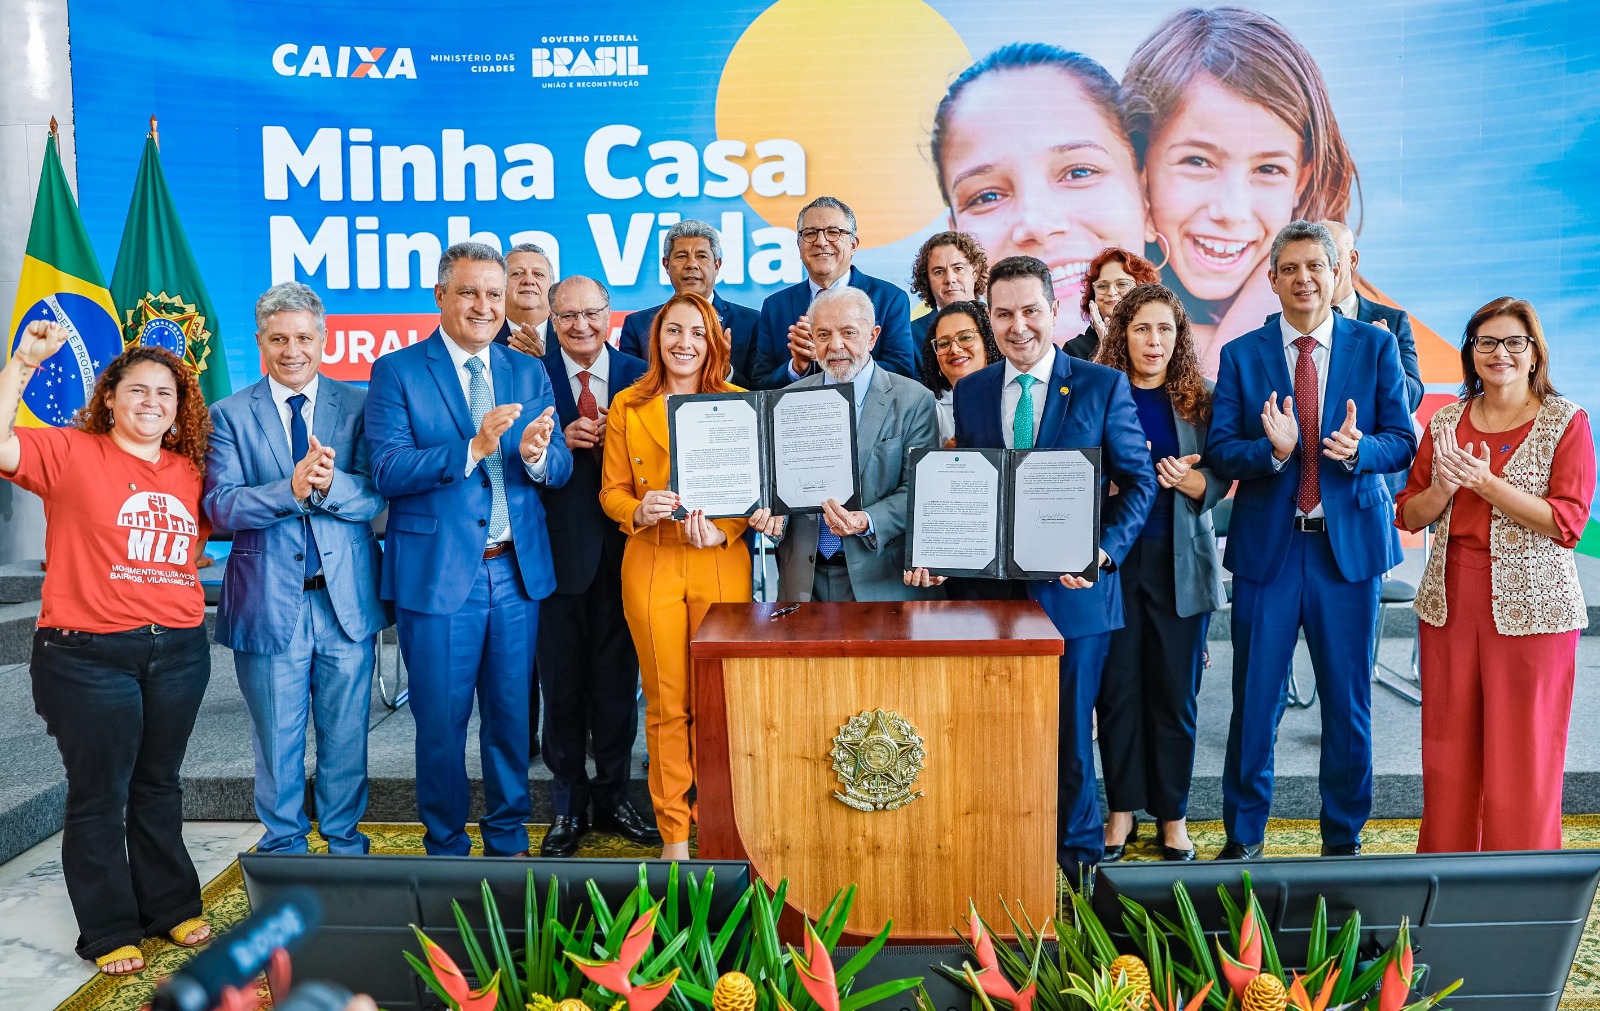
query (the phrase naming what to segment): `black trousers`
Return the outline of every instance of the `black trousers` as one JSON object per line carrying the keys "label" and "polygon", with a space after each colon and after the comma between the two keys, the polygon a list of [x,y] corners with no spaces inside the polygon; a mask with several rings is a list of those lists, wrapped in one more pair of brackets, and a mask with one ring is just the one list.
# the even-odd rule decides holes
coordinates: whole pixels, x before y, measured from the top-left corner
{"label": "black trousers", "polygon": [[[589,589],[579,594],[554,593],[543,601],[538,636],[536,668],[544,704],[541,753],[553,776],[552,802],[555,814],[585,818],[591,802],[596,810],[608,810],[626,798],[638,721],[637,695],[639,679],[636,653],[623,611],[619,568],[603,559]],[[592,777],[587,770],[586,754],[591,745],[596,770]]]}
{"label": "black trousers", "polygon": [[76,953],[89,960],[161,933],[202,912],[200,884],[184,844],[180,767],[210,675],[210,650],[203,625],[187,629],[141,629],[112,633],[88,633],[42,628],[35,631],[30,670],[35,707],[63,756],[68,785],[62,851],[64,877],[79,929]]}
{"label": "black trousers", "polygon": [[1195,753],[1197,702],[1209,613],[1180,618],[1176,611],[1173,541],[1140,537],[1119,569],[1127,624],[1113,634],[1097,701],[1100,752],[1108,807],[1114,811],[1145,811],[1163,822],[1185,818]]}

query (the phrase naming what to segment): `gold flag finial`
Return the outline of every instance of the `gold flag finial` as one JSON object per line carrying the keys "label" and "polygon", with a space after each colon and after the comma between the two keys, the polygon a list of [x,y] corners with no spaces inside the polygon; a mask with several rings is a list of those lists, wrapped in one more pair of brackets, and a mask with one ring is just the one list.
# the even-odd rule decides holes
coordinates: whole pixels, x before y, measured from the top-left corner
{"label": "gold flag finial", "polygon": [[159,137],[157,127],[157,120],[155,116],[151,114],[149,122],[150,126],[149,137],[156,142],[159,148]]}
{"label": "gold flag finial", "polygon": [[52,116],[49,123],[49,129],[51,136],[57,139],[59,144],[58,123],[56,117]]}

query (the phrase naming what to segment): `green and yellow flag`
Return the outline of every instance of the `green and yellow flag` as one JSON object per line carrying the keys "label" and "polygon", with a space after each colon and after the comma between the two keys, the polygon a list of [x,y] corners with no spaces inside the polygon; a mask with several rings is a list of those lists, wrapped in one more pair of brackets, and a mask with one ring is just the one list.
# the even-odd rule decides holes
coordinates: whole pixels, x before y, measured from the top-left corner
{"label": "green and yellow flag", "polygon": [[38,319],[56,322],[68,329],[68,343],[41,366],[24,393],[17,424],[29,427],[70,425],[75,412],[89,401],[97,375],[123,349],[115,309],[62,165],[53,123],[47,144],[6,349],[8,359],[27,324]]}
{"label": "green and yellow flag", "polygon": [[215,309],[205,287],[163,173],[153,121],[151,133],[147,136],[110,288],[120,311],[124,346],[143,344],[163,347],[183,358],[198,374],[199,382],[208,404],[229,395],[231,387]]}

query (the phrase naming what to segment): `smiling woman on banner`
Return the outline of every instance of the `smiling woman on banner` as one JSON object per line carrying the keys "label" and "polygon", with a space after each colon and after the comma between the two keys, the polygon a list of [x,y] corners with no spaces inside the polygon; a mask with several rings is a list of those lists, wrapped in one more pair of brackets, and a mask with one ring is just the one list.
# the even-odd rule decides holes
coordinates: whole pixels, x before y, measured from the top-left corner
{"label": "smiling woman on banner", "polygon": [[751,600],[751,559],[743,538],[748,523],[742,518],[709,520],[699,509],[674,522],[672,515],[681,502],[670,489],[670,441],[666,405],[668,395],[740,392],[721,378],[728,373],[730,343],[710,302],[696,294],[683,292],[668,299],[654,319],[647,351],[650,368],[636,383],[614,396],[608,417],[600,500],[602,509],[628,536],[621,571],[624,612],[637,650],[646,702],[645,736],[650,757],[649,785],[665,859],[687,859],[692,811],[687,797],[695,781],[690,704],[689,640],[712,603]]}
{"label": "smiling woman on banner", "polygon": [[74,428],[14,428],[22,393],[35,371],[65,343],[68,331],[55,323],[30,322],[0,375],[0,474],[44,499],[48,567],[30,666],[34,703],[61,752],[68,784],[61,862],[80,933],[75,951],[110,975],[128,974],[145,968],[138,944],[144,936],[166,936],[179,945],[196,946],[208,940],[198,879],[183,842],[180,768],[211,669],[203,597],[195,565],[209,531],[201,516],[202,473],[211,421],[194,374],[169,352],[148,346],[130,349],[107,365]]}
{"label": "smiling woman on banner", "polygon": [[1398,502],[1397,526],[1413,532],[1434,524],[1436,535],[1416,598],[1421,649],[1423,810],[1418,852],[1559,849],[1562,844],[1562,790],[1580,630],[1589,622],[1573,551],[1588,521],[1596,483],[1595,451],[1587,413],[1558,394],[1549,375],[1549,351],[1537,314],[1529,302],[1502,296],[1481,307],[1468,322],[1460,354],[1464,377],[1461,399],[1433,414]]}

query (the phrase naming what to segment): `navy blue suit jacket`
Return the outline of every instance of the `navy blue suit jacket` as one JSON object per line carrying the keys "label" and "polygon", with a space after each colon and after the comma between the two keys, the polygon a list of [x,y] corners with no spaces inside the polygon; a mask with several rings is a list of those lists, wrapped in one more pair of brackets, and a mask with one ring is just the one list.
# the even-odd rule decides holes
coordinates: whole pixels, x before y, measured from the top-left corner
{"label": "navy blue suit jacket", "polygon": [[[590,587],[602,561],[619,569],[627,535],[600,510],[599,498],[602,476],[601,463],[589,449],[574,449],[571,479],[560,488],[546,488],[543,493],[556,583],[555,593],[580,594]],[[564,428],[580,418],[559,344],[553,345],[541,360],[550,378],[559,427]],[[606,354],[608,364],[606,405],[646,372],[646,362],[610,348]]]}
{"label": "navy blue suit jacket", "polygon": [[[1352,581],[1379,577],[1401,560],[1392,499],[1382,475],[1408,468],[1417,449],[1396,342],[1392,332],[1335,314],[1326,390],[1319,412],[1318,480],[1331,546],[1343,577]],[[1238,577],[1267,583],[1277,576],[1287,556],[1302,467],[1298,447],[1281,469],[1274,469],[1272,446],[1261,423],[1262,407],[1275,392],[1280,400],[1294,388],[1278,320],[1224,344],[1221,354],[1212,421],[1205,452],[1207,463],[1222,479],[1239,481],[1223,564]],[[1320,442],[1343,424],[1350,399],[1356,403],[1356,425],[1363,432],[1354,469],[1321,455]]]}
{"label": "navy blue suit jacket", "polygon": [[[447,339],[437,328],[428,339],[378,358],[372,369],[365,414],[374,483],[389,500],[381,594],[404,609],[429,614],[451,614],[461,607],[471,589],[488,536],[493,493],[482,462],[467,474],[468,445],[477,432],[454,364],[444,344]],[[516,556],[527,595],[536,600],[549,596],[555,585],[544,507],[536,484],[521,461],[519,446],[524,427],[554,402],[550,381],[540,360],[492,343],[489,349],[495,404],[521,403],[523,412],[500,439],[504,481]],[[557,425],[545,455],[545,487],[561,487],[571,476],[572,456]]]}
{"label": "navy blue suit jacket", "polygon": [[[753,388],[776,389],[789,385],[792,381],[788,373],[791,357],[788,350],[788,328],[808,312],[812,298],[808,279],[767,296],[761,309],[753,370]],[[852,265],[847,284],[866,292],[872,300],[881,331],[872,353],[877,363],[892,372],[917,379],[916,353],[912,345],[909,315],[909,299],[902,289],[886,281],[866,274]]]}
{"label": "navy blue suit jacket", "polygon": [[[1157,491],[1156,476],[1126,377],[1120,371],[1074,359],[1053,348],[1054,363],[1049,386],[1035,390],[1047,399],[1035,443],[1036,449],[1099,448],[1102,453],[1102,486],[1100,546],[1117,566],[1121,564],[1142,528]],[[1065,639],[1111,632],[1125,624],[1119,574],[1102,572],[1095,584],[1086,589],[1068,589],[1055,580],[1028,583],[1029,595],[1041,604]],[[954,388],[957,447],[1004,448],[1002,394],[1006,365],[1002,361],[962,379]],[[1109,481],[1117,485],[1118,495],[1109,495]]]}
{"label": "navy blue suit jacket", "polygon": [[303,524],[308,519],[320,553],[322,572],[339,626],[350,640],[363,641],[391,623],[379,598],[380,550],[370,521],[382,511],[386,502],[373,485],[363,420],[364,390],[323,376],[318,378],[311,436],[335,451],[335,470],[328,493],[318,504],[299,504],[290,485],[296,461],[267,378],[212,405],[203,505],[215,528],[236,534],[225,568],[215,634],[218,644],[242,651],[276,656],[288,648],[296,632],[305,566],[297,555],[304,543]]}
{"label": "navy blue suit jacket", "polygon": [[[751,378],[754,369],[756,337],[760,316],[756,310],[724,299],[713,289],[712,305],[719,315],[720,323],[729,334],[733,384],[747,389],[753,388]],[[648,363],[648,343],[654,319],[665,303],[634,312],[625,317],[617,347],[624,354]]]}

